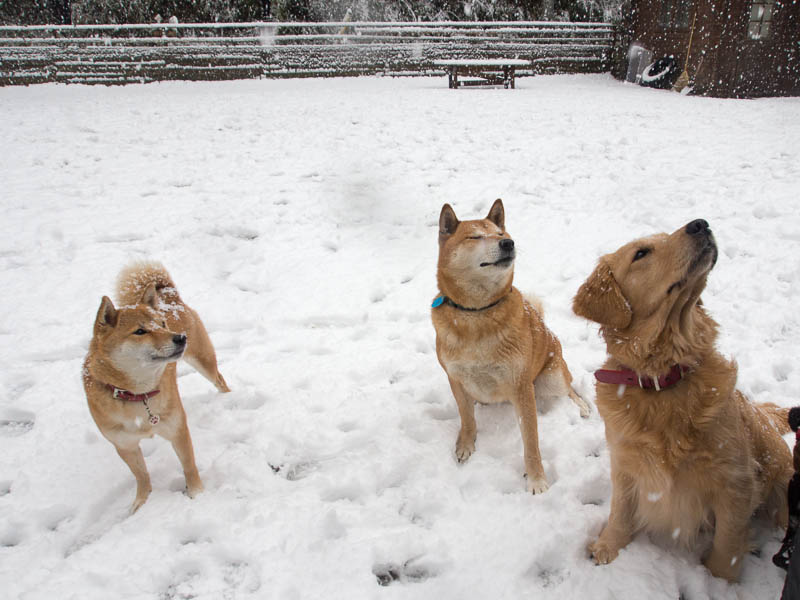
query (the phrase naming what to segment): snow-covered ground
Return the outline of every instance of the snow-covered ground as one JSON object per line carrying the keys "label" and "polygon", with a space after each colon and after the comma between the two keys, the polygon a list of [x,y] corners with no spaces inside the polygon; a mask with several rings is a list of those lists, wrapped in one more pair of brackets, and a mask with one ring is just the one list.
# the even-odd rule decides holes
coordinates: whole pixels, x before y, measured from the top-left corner
{"label": "snow-covered ground", "polygon": [[[338,79],[159,84],[112,88],[51,85],[0,89],[0,591],[2,598],[281,598],[428,598],[765,599],[779,596],[784,574],[770,563],[782,532],[760,530],[738,586],[712,578],[693,554],[671,551],[640,535],[610,566],[594,567],[585,551],[610,511],[609,459],[599,415],[583,421],[567,399],[540,408],[540,444],[551,489],[539,497],[525,493],[521,441],[511,405],[479,407],[477,452],[459,467],[452,454],[460,420],[444,374],[436,360],[428,305],[436,293],[437,217],[445,201],[463,218],[483,217],[496,197],[504,198],[508,228],[517,243],[516,286],[544,298],[548,325],[559,335],[580,393],[594,401],[593,373],[605,356],[597,328],[570,313],[570,300],[600,255],[639,235],[672,230],[699,216],[710,221],[722,252],[703,299],[723,328],[718,346],[740,364],[739,386],[757,401],[800,404],[798,356],[800,272],[800,99],[726,100],[688,97],[621,84],[606,76],[554,76],[520,80],[518,90],[448,90],[445,79]],[[232,393],[222,396],[186,365],[179,366],[179,383],[206,492],[192,501],[184,495],[181,469],[169,444],[160,438],[143,443],[155,491],[135,515],[127,516],[134,494],[134,478],[90,419],[79,375],[97,306],[124,264],[142,258],[160,259],[169,268],[184,298],[205,320]]]}

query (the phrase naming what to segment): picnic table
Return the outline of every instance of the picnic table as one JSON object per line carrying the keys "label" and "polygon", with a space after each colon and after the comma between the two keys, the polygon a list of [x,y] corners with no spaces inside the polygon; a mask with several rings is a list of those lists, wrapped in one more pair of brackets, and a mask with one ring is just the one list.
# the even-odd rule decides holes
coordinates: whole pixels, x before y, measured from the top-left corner
{"label": "picnic table", "polygon": [[432,61],[435,66],[445,67],[449,76],[449,88],[455,89],[460,86],[479,85],[502,85],[506,88],[514,88],[515,68],[532,65],[531,61],[522,59],[444,59]]}

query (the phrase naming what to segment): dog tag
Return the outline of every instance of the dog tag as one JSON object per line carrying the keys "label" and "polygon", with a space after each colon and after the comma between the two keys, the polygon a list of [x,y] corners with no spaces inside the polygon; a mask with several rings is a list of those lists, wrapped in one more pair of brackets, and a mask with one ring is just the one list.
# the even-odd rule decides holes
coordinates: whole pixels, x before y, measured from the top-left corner
{"label": "dog tag", "polygon": [[159,423],[160,419],[161,418],[157,415],[151,415],[149,418],[149,422],[153,425],[155,425]]}
{"label": "dog tag", "polygon": [[432,308],[436,308],[444,303],[444,296],[439,296],[434,300],[432,304]]}

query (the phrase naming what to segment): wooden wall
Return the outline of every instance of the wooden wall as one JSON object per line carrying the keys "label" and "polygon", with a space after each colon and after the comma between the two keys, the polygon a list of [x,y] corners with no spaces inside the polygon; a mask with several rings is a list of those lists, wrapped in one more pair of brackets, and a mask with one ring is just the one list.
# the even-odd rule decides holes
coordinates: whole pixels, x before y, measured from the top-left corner
{"label": "wooden wall", "polygon": [[629,40],[638,42],[654,52],[654,57],[674,55],[682,67],[686,56],[692,18],[697,13],[688,70],[698,93],[723,97],[744,97],[800,95],[800,0],[778,0],[773,19],[773,28],[768,38],[760,40],[749,40],[747,31],[752,0],[693,0],[687,3],[690,14],[688,28],[664,28],[658,22],[663,3],[655,0],[633,0],[633,9],[625,24]]}

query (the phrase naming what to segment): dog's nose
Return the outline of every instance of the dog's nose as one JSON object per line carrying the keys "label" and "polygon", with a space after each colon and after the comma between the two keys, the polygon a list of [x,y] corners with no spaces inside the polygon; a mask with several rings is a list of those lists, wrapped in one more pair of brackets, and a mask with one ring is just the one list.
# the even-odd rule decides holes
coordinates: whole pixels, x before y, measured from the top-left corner
{"label": "dog's nose", "polygon": [[172,339],[174,344],[181,346],[185,345],[187,340],[186,335],[182,334],[175,334]]}
{"label": "dog's nose", "polygon": [[514,241],[511,239],[505,238],[507,239],[502,239],[499,243],[500,248],[504,251],[509,252],[514,249]]}
{"label": "dog's nose", "polygon": [[687,224],[686,229],[687,234],[691,235],[695,235],[707,233],[709,229],[709,223],[703,219],[697,219]]}

